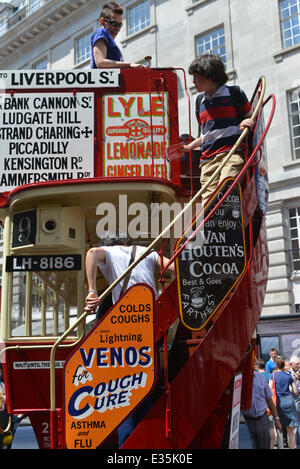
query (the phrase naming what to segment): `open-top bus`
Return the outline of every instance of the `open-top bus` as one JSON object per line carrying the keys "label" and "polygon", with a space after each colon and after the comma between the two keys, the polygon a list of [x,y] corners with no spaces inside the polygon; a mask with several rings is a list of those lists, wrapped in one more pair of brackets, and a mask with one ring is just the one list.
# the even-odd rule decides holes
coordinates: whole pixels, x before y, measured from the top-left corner
{"label": "open-top bus", "polygon": [[[215,448],[236,446],[239,408],[250,406],[255,347],[253,336],[263,305],[268,272],[268,254],[265,223],[268,187],[264,138],[271,123],[275,107],[274,96],[265,97],[266,81],[261,77],[251,98],[256,125],[253,132],[244,131],[239,140],[247,143],[247,156],[243,170],[237,178],[223,181],[203,209],[200,195],[206,187],[199,187],[198,150],[184,155],[172,151],[179,144],[177,81],[183,70],[146,68],[138,70],[5,71],[2,76],[7,87],[0,100],[1,122],[1,187],[0,212],[4,227],[1,311],[1,355],[6,389],[8,414],[28,414],[40,448],[90,449],[116,446],[116,428],[141,406],[147,407],[141,420],[121,448]],[[128,233],[133,243],[147,246],[146,254],[155,249],[176,264],[176,275],[171,277],[162,261],[157,277],[159,294],[156,299],[150,287],[144,283],[131,286],[99,322],[84,309],[87,290],[84,261],[87,249],[98,244],[105,230],[117,230]],[[96,284],[103,301],[113,288],[99,272]],[[264,108],[268,104],[268,119],[264,123]],[[188,112],[190,116],[190,101],[187,93]],[[137,258],[129,270],[142,259]]]}

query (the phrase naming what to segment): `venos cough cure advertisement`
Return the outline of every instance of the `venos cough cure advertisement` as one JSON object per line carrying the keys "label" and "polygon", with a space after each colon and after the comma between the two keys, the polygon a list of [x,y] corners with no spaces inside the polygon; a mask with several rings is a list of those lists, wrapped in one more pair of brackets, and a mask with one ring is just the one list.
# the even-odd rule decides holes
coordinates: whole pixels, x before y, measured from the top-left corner
{"label": "venos cough cure advertisement", "polygon": [[137,406],[150,392],[154,383],[154,337],[153,314],[153,290],[145,284],[139,284],[130,288],[104,317],[90,332],[79,345],[74,353],[70,356],[65,365],[65,427],[66,445],[68,449],[88,449],[97,448],[107,437]]}

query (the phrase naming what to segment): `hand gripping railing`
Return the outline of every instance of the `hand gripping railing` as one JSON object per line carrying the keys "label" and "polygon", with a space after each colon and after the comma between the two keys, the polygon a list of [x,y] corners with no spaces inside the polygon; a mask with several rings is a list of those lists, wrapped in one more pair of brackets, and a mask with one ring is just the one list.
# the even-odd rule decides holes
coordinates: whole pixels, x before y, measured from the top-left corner
{"label": "hand gripping railing", "polygon": [[[235,144],[215,172],[186,205],[183,209],[170,223],[150,244],[142,254],[121,274],[119,278],[114,281],[99,297],[99,302],[103,301],[119,282],[123,280],[130,271],[139,264],[162,239],[167,232],[182,218],[183,214],[191,208],[194,203],[206,189],[217,175],[218,175],[247,135],[250,129],[245,128]],[[50,355],[50,400],[51,422],[51,448],[55,447],[55,437],[53,429],[56,427],[56,422],[55,418],[56,408],[55,379],[55,358],[56,350],[67,337],[90,313],[90,311],[85,311],[69,329],[53,344]],[[251,117],[254,121],[256,118],[263,102],[266,86],[266,82],[265,77],[261,77],[256,88],[256,90],[261,87],[260,95],[256,106]],[[176,256],[180,253],[177,251]]]}

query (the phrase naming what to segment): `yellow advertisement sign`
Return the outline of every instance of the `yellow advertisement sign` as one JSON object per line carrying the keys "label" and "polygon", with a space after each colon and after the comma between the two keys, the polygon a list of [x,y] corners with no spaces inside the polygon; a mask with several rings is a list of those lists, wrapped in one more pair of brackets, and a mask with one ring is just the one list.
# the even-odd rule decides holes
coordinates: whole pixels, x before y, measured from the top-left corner
{"label": "yellow advertisement sign", "polygon": [[153,386],[155,378],[154,368],[155,356],[154,352],[153,291],[148,285],[139,284],[131,287],[88,335],[84,339],[67,361],[65,367],[65,425],[66,445],[68,449],[88,449],[97,448],[107,437],[135,408],[149,393]]}

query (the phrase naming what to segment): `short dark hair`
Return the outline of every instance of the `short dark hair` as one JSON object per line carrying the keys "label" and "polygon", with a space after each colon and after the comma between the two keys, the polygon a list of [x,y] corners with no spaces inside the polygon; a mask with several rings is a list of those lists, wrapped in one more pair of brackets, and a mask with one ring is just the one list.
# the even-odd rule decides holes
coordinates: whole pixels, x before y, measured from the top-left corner
{"label": "short dark hair", "polygon": [[108,246],[121,245],[128,246],[132,244],[130,239],[127,234],[120,232],[106,231],[108,232],[104,232],[101,236],[101,240],[99,244],[101,246]]}
{"label": "short dark hair", "polygon": [[256,364],[257,364],[257,368],[259,369],[263,369],[261,370],[265,369],[265,363],[263,359],[257,359]]}
{"label": "short dark hair", "polygon": [[109,19],[111,19],[112,13],[123,15],[123,9],[117,2],[111,1],[103,5],[100,15],[99,19],[100,21],[100,18]]}
{"label": "short dark hair", "polygon": [[220,86],[224,84],[228,81],[229,77],[226,73],[224,63],[219,55],[211,54],[202,54],[194,59],[190,65],[188,71],[190,75],[198,74],[206,78],[210,79],[216,83]]}
{"label": "short dark hair", "polygon": [[280,356],[278,357],[277,358],[275,362],[278,369],[283,369],[285,365],[285,360],[281,357]]}

